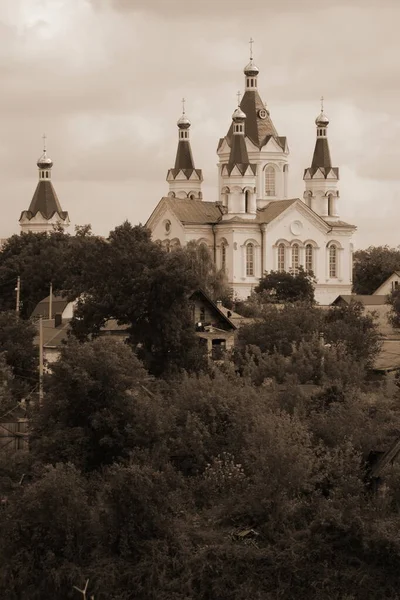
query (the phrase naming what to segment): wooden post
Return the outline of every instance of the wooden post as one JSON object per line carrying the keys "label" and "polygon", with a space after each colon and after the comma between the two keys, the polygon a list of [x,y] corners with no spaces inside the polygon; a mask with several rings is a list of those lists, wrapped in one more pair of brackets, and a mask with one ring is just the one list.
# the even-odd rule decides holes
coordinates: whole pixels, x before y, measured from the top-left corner
{"label": "wooden post", "polygon": [[51,319],[52,319],[52,287],[52,283],[50,283],[50,287],[49,304],[49,313],[48,318]]}
{"label": "wooden post", "polygon": [[43,319],[41,315],[39,318],[39,406],[42,406],[43,402]]}
{"label": "wooden post", "polygon": [[16,294],[16,311],[17,317],[19,316],[20,306],[20,276],[18,276],[17,279]]}

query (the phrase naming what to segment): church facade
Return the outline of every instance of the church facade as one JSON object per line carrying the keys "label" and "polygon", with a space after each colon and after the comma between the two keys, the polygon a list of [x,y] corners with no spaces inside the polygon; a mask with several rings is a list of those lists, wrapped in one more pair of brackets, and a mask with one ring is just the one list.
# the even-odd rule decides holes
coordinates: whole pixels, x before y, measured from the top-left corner
{"label": "church facade", "polygon": [[321,304],[329,304],[339,295],[352,293],[352,236],[356,227],[340,220],[339,169],[332,165],[327,134],[329,122],[322,108],[316,120],[316,142],[311,164],[304,172],[305,191],[302,199],[288,197],[289,151],[286,137],[280,136],[275,128],[270,115],[258,92],[258,69],[251,56],[250,62],[245,68],[245,92],[232,116],[232,123],[225,137],[220,139],[217,147],[219,181],[216,201],[203,200],[201,185],[203,180],[202,171],[195,167],[190,144],[190,123],[184,112],[178,123],[179,137],[175,165],[167,174],[168,195],[160,201],[147,222],[153,237],[169,250],[193,240],[208,246],[218,267],[225,271],[235,297],[241,299],[248,297],[264,273],[271,271],[287,271],[296,274],[301,266],[316,278],[315,298]]}

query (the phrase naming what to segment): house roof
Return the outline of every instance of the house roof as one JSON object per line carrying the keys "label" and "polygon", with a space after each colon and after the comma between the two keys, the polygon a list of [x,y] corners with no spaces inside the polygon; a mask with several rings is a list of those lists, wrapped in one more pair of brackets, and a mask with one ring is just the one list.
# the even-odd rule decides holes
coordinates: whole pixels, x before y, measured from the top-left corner
{"label": "house roof", "polygon": [[360,295],[352,294],[350,295],[341,295],[336,298],[331,304],[336,305],[342,302],[349,304],[354,301],[359,302],[366,306],[375,306],[382,305],[386,304],[386,295]]}
{"label": "house roof", "polygon": [[[33,318],[41,316],[44,318],[48,319],[49,315],[50,296],[49,295],[37,304],[33,311],[31,315]],[[60,313],[62,314],[69,303],[67,299],[60,295],[52,295],[52,314]]]}
{"label": "house roof", "polygon": [[378,293],[380,289],[386,285],[391,279],[392,277],[396,276],[400,278],[400,271],[394,271],[374,292],[374,295],[379,295]]}
{"label": "house roof", "polygon": [[198,289],[191,294],[190,299],[196,296],[198,297],[200,296],[218,315],[231,329],[235,330],[238,328],[218,306],[203,289]]}
{"label": "house roof", "polygon": [[68,217],[68,212],[62,211],[61,206],[51,181],[40,180],[38,183],[31,202],[28,211],[24,211],[20,216],[25,215],[29,218],[34,217],[39,211],[45,219],[51,219],[56,212],[63,221]]}

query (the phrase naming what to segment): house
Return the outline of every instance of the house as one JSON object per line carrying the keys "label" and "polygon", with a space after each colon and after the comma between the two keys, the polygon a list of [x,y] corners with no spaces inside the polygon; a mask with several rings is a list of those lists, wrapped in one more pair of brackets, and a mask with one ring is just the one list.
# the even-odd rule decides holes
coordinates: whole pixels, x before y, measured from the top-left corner
{"label": "house", "polygon": [[390,294],[394,291],[400,288],[400,272],[396,271],[383,282],[373,294],[373,295],[378,296],[382,295],[386,296]]}
{"label": "house", "polygon": [[202,341],[206,345],[208,354],[212,359],[217,360],[222,359],[225,352],[231,350],[234,345],[234,335],[237,327],[230,318],[231,314],[227,309],[223,309],[221,301],[216,303],[202,290],[196,290],[190,297],[190,301],[192,309],[192,316],[196,334]]}

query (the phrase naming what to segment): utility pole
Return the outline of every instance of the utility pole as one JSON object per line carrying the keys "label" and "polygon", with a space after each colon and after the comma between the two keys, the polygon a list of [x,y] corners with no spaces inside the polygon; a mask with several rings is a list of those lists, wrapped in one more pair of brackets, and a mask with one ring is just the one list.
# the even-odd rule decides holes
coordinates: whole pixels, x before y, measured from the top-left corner
{"label": "utility pole", "polygon": [[42,406],[43,402],[43,345],[43,319],[41,315],[39,318],[39,406]]}
{"label": "utility pole", "polygon": [[50,283],[50,287],[49,304],[49,313],[48,318],[51,319],[52,319],[52,294],[53,296],[52,287],[52,283]]}
{"label": "utility pole", "polygon": [[16,291],[16,313],[17,317],[19,316],[20,306],[20,285],[21,281],[20,280],[20,276],[18,276],[17,279],[17,284],[15,289]]}

